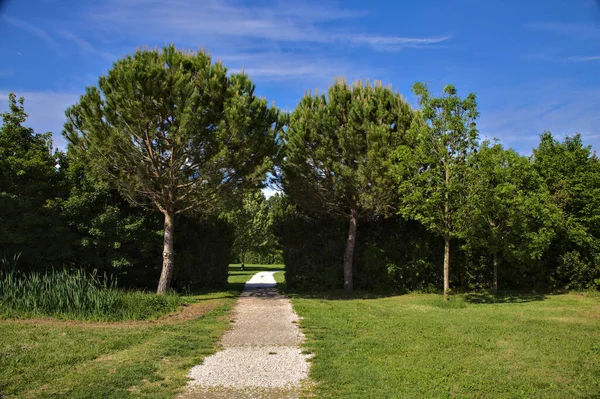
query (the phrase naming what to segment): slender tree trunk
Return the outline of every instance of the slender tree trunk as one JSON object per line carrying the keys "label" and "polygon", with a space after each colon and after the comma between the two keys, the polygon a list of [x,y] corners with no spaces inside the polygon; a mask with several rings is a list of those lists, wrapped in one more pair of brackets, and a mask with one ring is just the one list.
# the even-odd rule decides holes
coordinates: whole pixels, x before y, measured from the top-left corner
{"label": "slender tree trunk", "polygon": [[444,259],[444,292],[443,290],[444,301],[448,301],[449,283],[449,276],[450,254],[450,237],[447,233],[444,237],[445,242]]}
{"label": "slender tree trunk", "polygon": [[356,216],[354,212],[350,218],[348,235],[344,257],[344,291],[348,293],[353,292],[353,260],[356,241],[357,227],[357,221]]}
{"label": "slender tree trunk", "polygon": [[157,290],[158,295],[166,293],[170,286],[174,268],[174,257],[175,257],[173,244],[174,230],[174,212],[168,211],[164,213],[164,234],[163,257],[163,263],[162,270]]}
{"label": "slender tree trunk", "polygon": [[449,227],[450,201],[449,196],[450,174],[450,169],[448,165],[446,165],[445,170],[445,179],[446,189],[445,196],[444,219],[445,227],[447,231],[444,235],[445,244],[444,255],[444,288],[443,295],[444,301],[448,301],[449,281],[450,252],[450,235],[448,231]]}
{"label": "slender tree trunk", "polygon": [[494,252],[493,257],[493,293],[496,294],[498,290],[498,256],[497,252]]}

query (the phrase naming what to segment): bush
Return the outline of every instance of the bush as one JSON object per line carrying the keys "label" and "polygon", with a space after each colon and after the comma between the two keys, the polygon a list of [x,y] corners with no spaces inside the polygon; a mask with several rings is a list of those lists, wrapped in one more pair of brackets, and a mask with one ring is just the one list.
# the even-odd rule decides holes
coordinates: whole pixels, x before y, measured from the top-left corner
{"label": "bush", "polygon": [[[443,244],[442,240],[429,233],[418,223],[404,221],[398,217],[387,219],[378,217],[359,223],[354,260],[354,285],[357,289],[373,291],[390,290],[399,291],[422,290],[441,282],[441,272]],[[318,215],[297,209],[278,216],[275,222],[275,233],[279,238],[286,269],[286,282],[289,287],[302,290],[328,290],[341,288],[343,281],[343,256],[346,243],[347,223],[344,219],[325,215]]]}
{"label": "bush", "polygon": [[223,288],[227,287],[228,267],[232,260],[231,248],[233,244],[234,234],[233,226],[225,220],[214,217],[201,219],[181,216],[176,222],[176,228],[178,232],[175,237],[175,269],[173,279],[173,288],[180,290],[194,290],[210,288]]}

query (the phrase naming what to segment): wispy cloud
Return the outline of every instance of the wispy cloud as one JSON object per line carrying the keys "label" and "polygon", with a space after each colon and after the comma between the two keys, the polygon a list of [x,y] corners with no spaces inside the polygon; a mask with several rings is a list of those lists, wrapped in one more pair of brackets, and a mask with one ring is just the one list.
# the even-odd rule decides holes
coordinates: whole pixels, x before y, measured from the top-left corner
{"label": "wispy cloud", "polygon": [[106,59],[110,61],[115,61],[118,57],[111,53],[98,48],[87,41],[79,37],[74,35],[72,32],[60,29],[61,30],[56,31],[63,37],[77,46],[83,54],[91,54],[99,56]]}
{"label": "wispy cloud", "polygon": [[566,58],[566,61],[577,62],[583,62],[596,61],[600,61],[600,56],[574,56]]}
{"label": "wispy cloud", "polygon": [[590,87],[578,85],[574,81],[563,79],[552,79],[541,81],[536,81],[526,85],[492,88],[478,93],[481,106],[481,117],[478,125],[482,137],[490,139],[496,137],[500,138],[506,144],[526,153],[538,144],[539,134],[546,130],[550,130],[559,138],[577,133],[581,133],[586,143],[598,148],[600,133],[600,116],[597,111],[600,107],[600,98],[597,94],[600,90],[600,86],[594,86]]}
{"label": "wispy cloud", "polygon": [[131,21],[136,21],[136,30],[141,30],[146,34],[156,37],[167,31],[172,35],[177,34],[182,37],[201,36],[206,39],[214,36],[244,39],[258,39],[278,43],[305,43],[328,44],[344,42],[357,46],[363,46],[385,51],[424,47],[450,39],[450,36],[424,36],[420,37],[377,35],[352,32],[349,28],[341,31],[327,27],[336,21],[353,19],[363,13],[344,9],[335,3],[302,1],[291,3],[282,1],[271,3],[267,6],[234,4],[224,1],[207,1],[193,3],[177,0],[167,2],[156,0],[112,0],[109,4],[94,10],[90,13],[90,18],[108,27],[123,32],[130,28]]}
{"label": "wispy cloud", "polygon": [[[348,60],[329,59],[323,54],[316,53],[306,54],[283,52],[262,52],[258,53],[247,53],[227,54],[217,57],[227,64],[231,70],[238,72],[243,71],[254,79],[262,81],[273,82],[294,80],[304,82],[308,79],[315,84],[325,86],[337,76],[345,76],[351,81],[356,79],[363,78],[366,72],[364,69],[353,64]],[[371,73],[376,72],[371,69]]]}
{"label": "wispy cloud", "polygon": [[406,48],[422,48],[446,41],[453,37],[450,35],[435,37],[417,37],[419,38],[403,37],[375,36],[369,35],[352,35],[350,36],[341,37],[340,39],[346,39],[351,43],[355,45],[366,45],[378,50],[400,50]]}
{"label": "wispy cloud", "polygon": [[59,44],[44,30],[18,18],[9,17],[5,15],[0,17],[4,21],[33,35],[44,41],[49,45],[54,48],[59,48]]}
{"label": "wispy cloud", "polygon": [[588,24],[580,23],[547,22],[534,22],[525,24],[525,27],[532,30],[547,32],[563,36],[567,36],[578,39],[587,40],[600,38],[600,28]]}

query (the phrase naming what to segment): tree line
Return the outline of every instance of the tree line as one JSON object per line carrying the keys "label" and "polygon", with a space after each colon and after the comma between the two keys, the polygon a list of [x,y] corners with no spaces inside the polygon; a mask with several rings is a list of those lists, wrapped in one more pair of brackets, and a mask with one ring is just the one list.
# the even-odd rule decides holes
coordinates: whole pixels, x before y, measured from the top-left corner
{"label": "tree line", "polygon": [[[595,153],[576,135],[559,142],[547,131],[529,158],[496,142],[479,142],[477,99],[473,92],[461,98],[453,85],[446,86],[438,97],[421,82],[412,86],[420,106],[414,110],[400,94],[378,83],[335,81],[326,93],[306,93],[292,113],[284,113],[255,94],[255,87],[247,75],[232,73],[204,52],[185,53],[169,45],[161,50],[140,50],[121,59],[67,111],[64,135],[69,142],[67,152],[52,151],[51,134],[37,134],[27,127],[23,100],[11,94],[0,134],[0,247],[5,254],[22,252],[24,267],[39,268],[67,265],[112,271],[131,284],[149,287],[158,279],[158,293],[174,287],[220,283],[226,279],[226,264],[236,256],[243,262],[248,254],[284,256],[290,285],[310,285],[317,275],[351,292],[357,280],[361,289],[387,285],[397,289],[419,289],[440,284],[446,297],[453,288],[530,288],[540,284],[553,289],[599,289],[600,168]],[[268,178],[284,192],[267,201],[259,191]]]}

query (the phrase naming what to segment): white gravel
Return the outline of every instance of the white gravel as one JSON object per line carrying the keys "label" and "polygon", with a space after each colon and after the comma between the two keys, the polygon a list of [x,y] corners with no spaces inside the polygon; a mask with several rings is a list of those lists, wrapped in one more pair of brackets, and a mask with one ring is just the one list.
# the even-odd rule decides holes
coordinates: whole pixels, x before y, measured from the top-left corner
{"label": "white gravel", "polygon": [[233,389],[228,397],[237,397],[236,389],[240,395],[245,390],[252,388],[288,390],[295,398],[295,392],[308,381],[309,361],[310,355],[303,354],[299,347],[305,338],[297,325],[298,319],[288,298],[278,293],[273,275],[276,272],[261,272],[256,274],[246,283],[245,288],[234,309],[233,318],[233,328],[222,337],[223,350],[205,358],[203,363],[191,369],[189,376],[192,380],[188,383],[189,394],[198,389],[217,392],[221,389]]}

